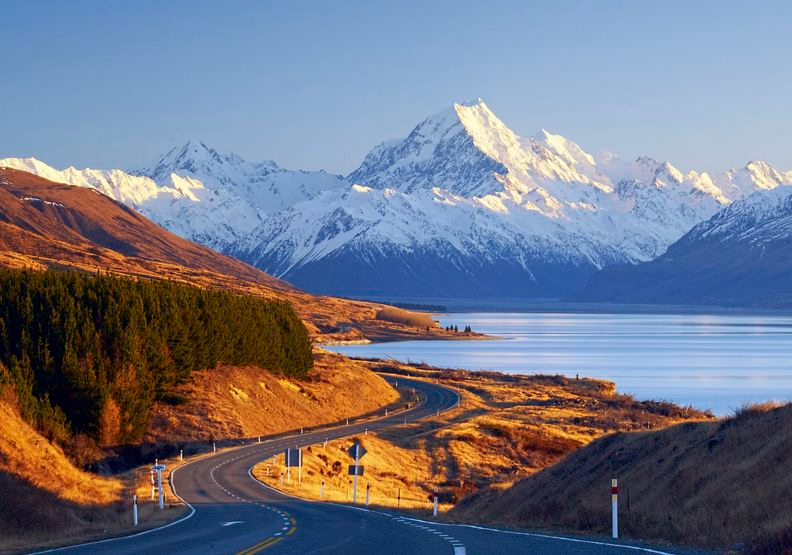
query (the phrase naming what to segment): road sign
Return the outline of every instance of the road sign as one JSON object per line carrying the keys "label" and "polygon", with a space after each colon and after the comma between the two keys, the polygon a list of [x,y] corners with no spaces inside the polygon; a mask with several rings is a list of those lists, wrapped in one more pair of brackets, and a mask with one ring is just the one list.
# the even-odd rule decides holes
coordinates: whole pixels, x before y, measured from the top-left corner
{"label": "road sign", "polygon": [[[348,475],[355,476],[363,476],[364,474],[364,466],[362,465],[356,465],[352,464],[348,466]],[[356,471],[357,468],[357,473]]]}
{"label": "road sign", "polygon": [[288,448],[284,453],[284,460],[285,466],[290,467],[301,467],[301,450],[296,448]]}
{"label": "road sign", "polygon": [[[350,448],[347,452],[352,459],[359,459],[363,457],[368,451],[356,440],[355,442]],[[357,453],[356,451],[357,448]]]}
{"label": "road sign", "polygon": [[165,465],[159,464],[155,465],[151,468],[155,471],[160,471],[160,472],[166,469]]}

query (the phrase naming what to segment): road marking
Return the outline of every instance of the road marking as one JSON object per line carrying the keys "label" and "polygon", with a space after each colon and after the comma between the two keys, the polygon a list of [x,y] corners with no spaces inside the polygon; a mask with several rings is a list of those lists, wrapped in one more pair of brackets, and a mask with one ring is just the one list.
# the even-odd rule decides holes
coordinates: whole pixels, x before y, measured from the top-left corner
{"label": "road marking", "polygon": [[230,521],[226,522],[219,523],[221,527],[226,527],[238,524],[242,524],[246,522],[243,521]]}
{"label": "road marking", "polygon": [[[260,552],[269,547],[280,541],[283,537],[271,537],[263,541],[237,553],[236,555],[253,555]],[[280,534],[275,534],[277,536]]]}

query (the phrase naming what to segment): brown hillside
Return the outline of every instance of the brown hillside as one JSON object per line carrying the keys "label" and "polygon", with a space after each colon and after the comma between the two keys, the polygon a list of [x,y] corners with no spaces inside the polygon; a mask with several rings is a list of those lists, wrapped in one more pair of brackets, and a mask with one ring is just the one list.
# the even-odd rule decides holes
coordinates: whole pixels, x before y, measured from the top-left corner
{"label": "brown hillside", "polygon": [[789,502],[792,488],[792,404],[777,408],[759,406],[744,410],[736,417],[714,422],[685,423],[659,431],[623,433],[610,435],[572,453],[554,466],[519,482],[506,491],[485,490],[463,500],[451,514],[458,519],[484,521],[514,526],[557,528],[589,533],[607,533],[610,529],[610,480],[618,477],[620,488],[620,526],[624,536],[717,547],[733,547],[741,551],[760,553],[788,553],[792,545],[792,509]]}
{"label": "brown hillside", "polygon": [[360,363],[335,354],[317,350],[314,357],[314,366],[307,380],[288,379],[253,367],[238,367],[222,366],[216,369],[194,373],[192,381],[178,388],[175,393],[189,399],[186,404],[174,406],[163,403],[157,403],[146,440],[172,442],[247,438],[281,432],[303,426],[307,427],[340,421],[376,411],[399,400],[399,395],[385,380]]}
{"label": "brown hillside", "polygon": [[368,339],[402,339],[428,337],[461,337],[434,326],[428,326],[425,319],[414,322],[396,322],[376,317],[385,305],[309,294],[244,263],[176,236],[120,203],[91,189],[55,183],[30,173],[8,168],[0,168],[0,264],[15,268],[46,269],[67,269],[92,272],[107,271],[138,277],[181,281],[201,286],[230,289],[241,293],[290,301],[307,326],[313,338],[323,341],[362,341]]}

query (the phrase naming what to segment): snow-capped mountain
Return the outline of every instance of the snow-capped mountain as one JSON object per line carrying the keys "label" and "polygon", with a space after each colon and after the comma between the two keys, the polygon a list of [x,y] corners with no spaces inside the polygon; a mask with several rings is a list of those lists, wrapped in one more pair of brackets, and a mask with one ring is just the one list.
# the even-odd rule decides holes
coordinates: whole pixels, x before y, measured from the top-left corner
{"label": "snow-capped mountain", "polygon": [[68,168],[57,170],[33,158],[0,158],[0,165],[34,173],[51,180],[95,189],[135,209],[174,233],[191,240],[222,250],[223,246],[241,238],[255,229],[267,216],[299,201],[311,198],[320,191],[347,186],[342,178],[322,171],[312,172],[287,170],[270,161],[255,163],[246,162],[235,154],[221,155],[203,143],[191,141],[170,151],[149,167],[130,171]]}
{"label": "snow-capped mountain", "polygon": [[235,154],[222,155],[202,143],[191,142],[170,151],[148,167],[127,172],[68,168],[60,172],[34,159],[4,159],[0,164],[30,171],[56,181],[91,187],[131,206],[177,234],[234,255],[303,288],[319,292],[354,295],[558,297],[583,286],[590,275],[608,264],[641,262],[655,258],[693,226],[753,192],[792,182],[792,172],[782,173],[763,162],[751,162],[743,168],[720,173],[682,172],[669,163],[642,156],[632,163],[605,151],[592,156],[571,140],[545,131],[523,138],[509,128],[480,100],[455,105],[419,123],[406,138],[388,141],[372,149],[359,168],[345,178],[325,173],[284,170],[272,162],[248,163]]}
{"label": "snow-capped mountain", "polygon": [[323,194],[267,218],[253,234],[230,247],[229,252],[302,287],[327,293],[380,295],[557,297],[583,286],[591,273],[611,263],[646,261],[657,256],[686,231],[744,194],[792,181],[792,172],[784,175],[759,162],[719,175],[691,172],[684,174],[670,164],[643,157],[629,163],[608,152],[592,156],[572,141],[545,131],[525,139],[513,132],[480,100],[456,105],[419,123],[405,139],[388,141],[374,148],[348,179],[352,187]]}
{"label": "snow-capped mountain", "polygon": [[781,186],[773,189],[759,191],[726,207],[710,219],[694,227],[657,259],[636,265],[621,265],[606,268],[592,277],[587,287],[572,296],[571,300],[600,302],[681,304],[737,306],[792,307],[792,186]]}

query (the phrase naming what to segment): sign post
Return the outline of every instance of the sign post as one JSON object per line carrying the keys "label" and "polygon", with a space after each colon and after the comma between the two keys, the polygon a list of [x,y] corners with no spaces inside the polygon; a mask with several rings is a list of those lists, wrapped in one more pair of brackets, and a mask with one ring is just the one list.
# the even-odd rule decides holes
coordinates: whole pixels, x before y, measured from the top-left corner
{"label": "sign post", "polygon": [[136,528],[138,525],[138,512],[137,495],[133,495],[133,523]]}
{"label": "sign post", "polygon": [[157,474],[157,486],[159,494],[158,496],[159,502],[159,506],[160,510],[164,510],[164,498],[162,484],[162,471],[166,469],[165,465],[155,464],[152,468]]}
{"label": "sign post", "polygon": [[367,482],[366,489],[366,493],[365,506],[367,507],[369,506],[370,492],[370,482]]}
{"label": "sign post", "polygon": [[294,448],[288,448],[284,453],[284,463],[287,468],[287,478],[290,484],[291,476],[291,467],[298,467],[298,482],[301,483],[301,470],[302,462],[301,449],[296,447]]}
{"label": "sign post", "polygon": [[363,468],[359,463],[361,458],[367,453],[366,449],[362,446],[358,440],[355,440],[351,448],[346,452],[353,458],[355,462],[353,466],[350,466],[349,473],[354,475],[353,484],[353,504],[357,504],[357,492],[358,476],[363,474]]}
{"label": "sign post", "polygon": [[438,512],[438,490],[436,486],[434,489],[433,511],[433,516],[437,516]]}

